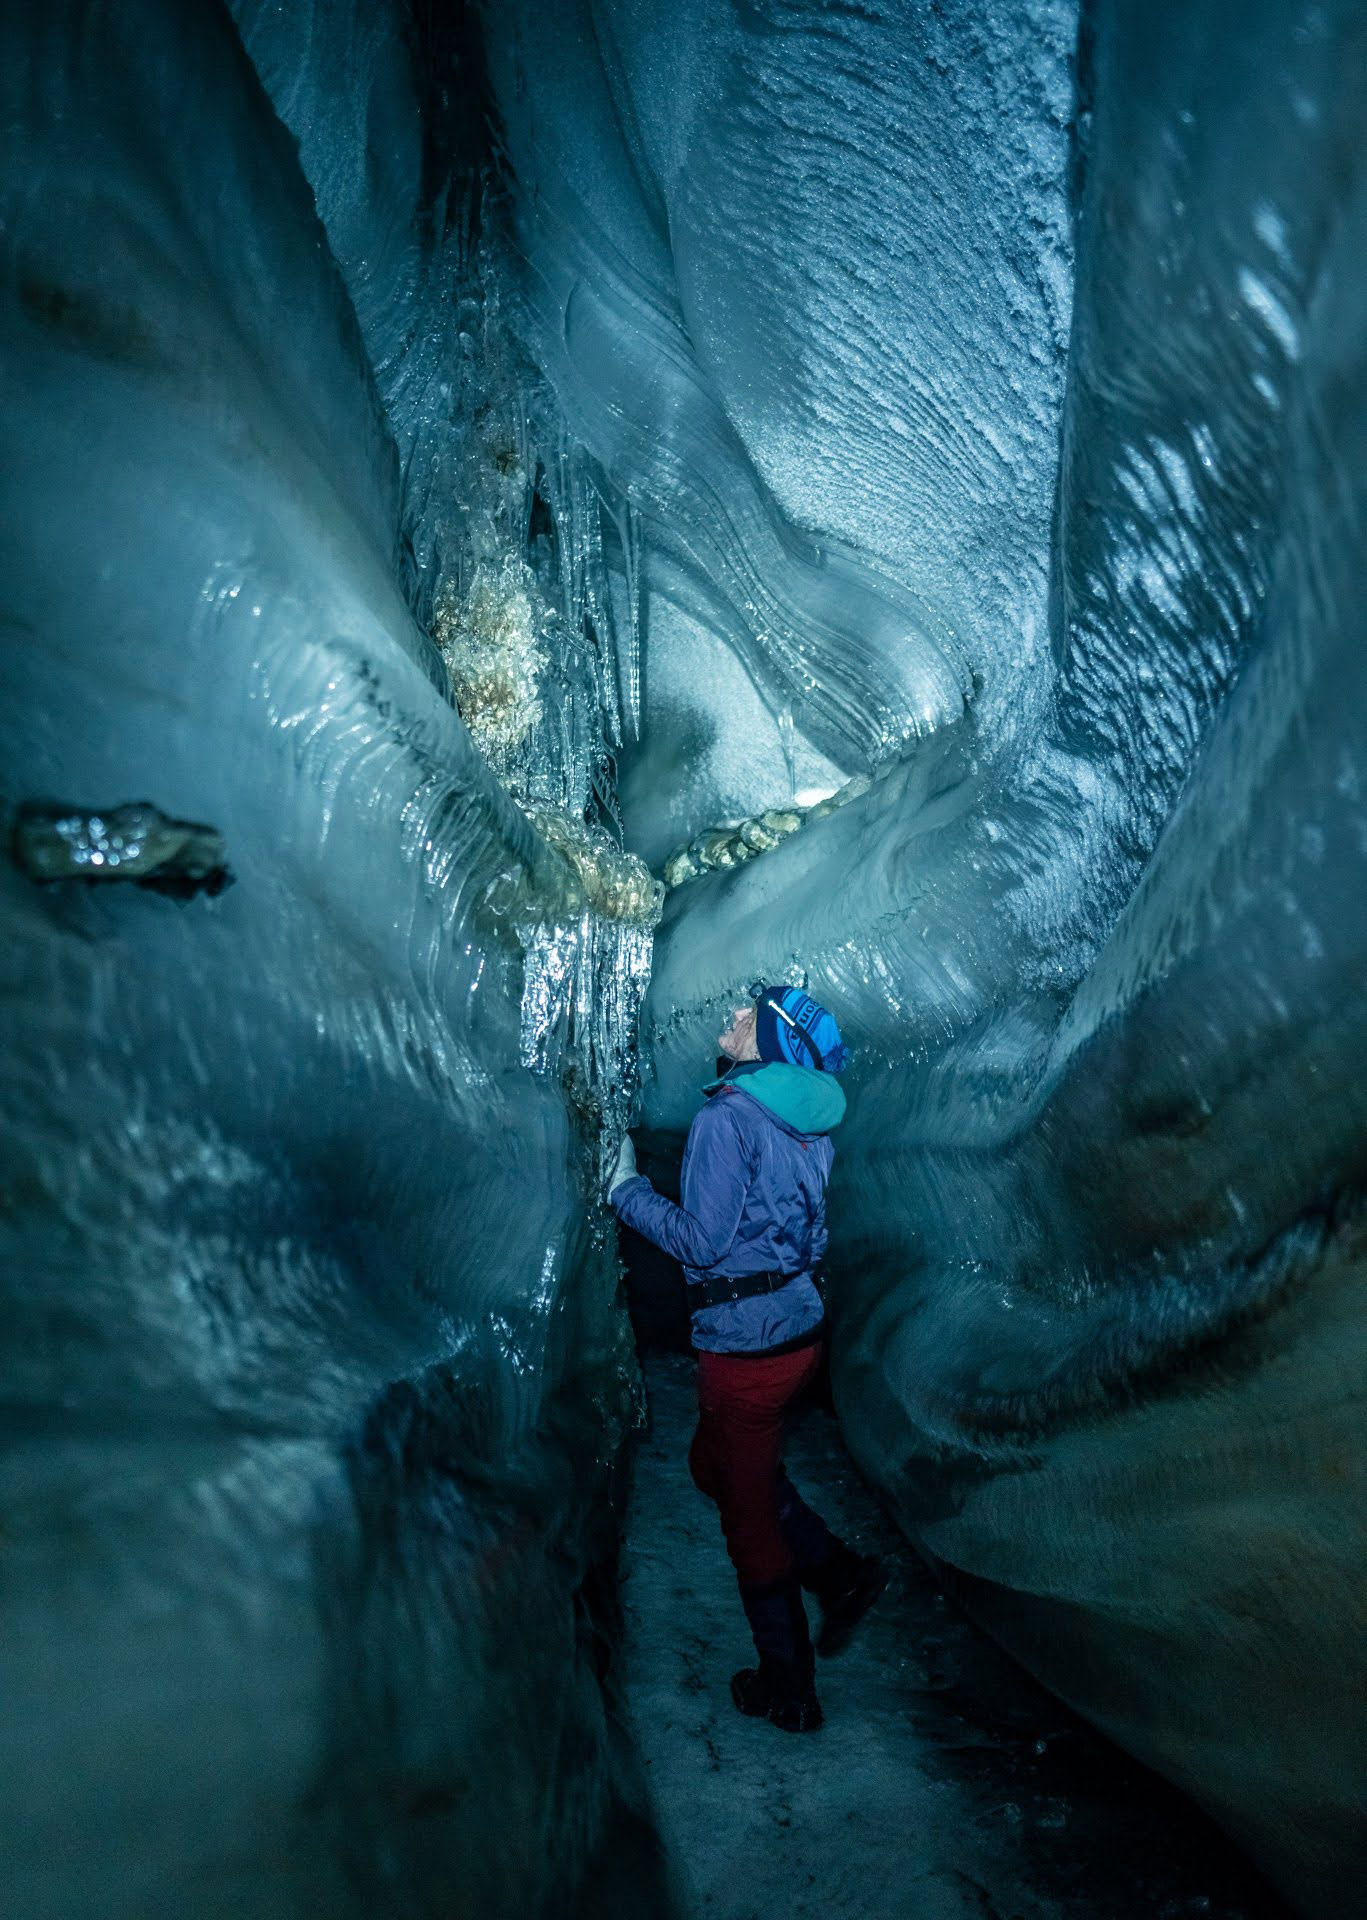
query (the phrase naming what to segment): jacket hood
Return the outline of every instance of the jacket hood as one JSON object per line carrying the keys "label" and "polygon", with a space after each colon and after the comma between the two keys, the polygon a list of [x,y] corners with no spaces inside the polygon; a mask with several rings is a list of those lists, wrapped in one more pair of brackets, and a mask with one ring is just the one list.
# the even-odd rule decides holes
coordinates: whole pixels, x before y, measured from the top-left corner
{"label": "jacket hood", "polygon": [[834,1075],[781,1062],[769,1063],[746,1062],[734,1068],[720,1080],[714,1081],[704,1090],[711,1095],[723,1086],[735,1087],[751,1096],[794,1132],[812,1135],[826,1134],[840,1124],[846,1112],[846,1096]]}

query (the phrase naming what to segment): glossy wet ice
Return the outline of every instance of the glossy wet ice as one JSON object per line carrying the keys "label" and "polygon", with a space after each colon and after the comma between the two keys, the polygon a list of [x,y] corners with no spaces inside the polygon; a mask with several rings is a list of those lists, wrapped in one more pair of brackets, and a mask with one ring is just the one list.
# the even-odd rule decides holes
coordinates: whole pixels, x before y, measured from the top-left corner
{"label": "glossy wet ice", "polygon": [[[616,1839],[643,1834],[638,1766],[611,1713],[613,1556],[639,1385],[601,1177],[642,1086],[642,1138],[667,1179],[736,990],[755,976],[809,978],[857,1046],[831,1198],[834,1361],[849,1447],[906,1532],[950,1567],[962,1603],[1061,1696],[1211,1812],[1307,1915],[1326,1913],[1361,1858],[1362,1525],[1365,813],[1362,528],[1367,491],[1367,259],[1362,8],[1297,0],[808,6],[804,0],[489,0],[489,4],[19,0],[0,9],[0,778],[5,822],[54,821],[193,825],[234,884],[188,897],[2,861],[3,1632],[4,1885],[31,1916],[553,1914],[588,1898]],[[648,868],[700,841],[710,853],[664,903]]]}

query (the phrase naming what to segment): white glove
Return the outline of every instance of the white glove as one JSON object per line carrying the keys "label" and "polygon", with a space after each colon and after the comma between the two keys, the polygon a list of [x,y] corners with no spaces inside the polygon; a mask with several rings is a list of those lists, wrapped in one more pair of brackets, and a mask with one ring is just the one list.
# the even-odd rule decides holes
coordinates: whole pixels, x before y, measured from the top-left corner
{"label": "white glove", "polygon": [[637,1172],[634,1145],[629,1133],[624,1134],[614,1169],[608,1184],[608,1198],[610,1202],[617,1188],[635,1177]]}

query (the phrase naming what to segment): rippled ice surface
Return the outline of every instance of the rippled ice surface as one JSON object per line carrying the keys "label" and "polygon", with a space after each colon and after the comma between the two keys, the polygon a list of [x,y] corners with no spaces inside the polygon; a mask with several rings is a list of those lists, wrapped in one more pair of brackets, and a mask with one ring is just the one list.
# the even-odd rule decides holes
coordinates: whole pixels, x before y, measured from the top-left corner
{"label": "rippled ice surface", "polygon": [[[544,61],[535,7],[522,6],[494,69],[515,167],[531,329],[584,440],[663,527],[647,621],[670,657],[656,678],[647,645],[643,742],[625,777],[645,844],[666,846],[794,795],[787,725],[824,759],[827,788],[863,767],[870,790],[741,868],[689,881],[669,896],[647,1013],[648,1113],[666,1161],[693,1110],[719,1021],[747,979],[793,974],[830,999],[859,1046],[832,1196],[838,1392],[854,1451],[979,1614],[1055,1688],[1210,1807],[1309,1913],[1331,1909],[1346,1862],[1362,1859],[1360,1717],[1342,1712],[1344,1674],[1362,1675],[1362,1098],[1363,623],[1356,578],[1367,463],[1360,87],[1364,22],[1353,6],[978,8],[654,8],[586,1],[565,11]],[[713,663],[730,619],[757,693],[745,697]],[[747,591],[747,566],[775,585],[771,600]]]}

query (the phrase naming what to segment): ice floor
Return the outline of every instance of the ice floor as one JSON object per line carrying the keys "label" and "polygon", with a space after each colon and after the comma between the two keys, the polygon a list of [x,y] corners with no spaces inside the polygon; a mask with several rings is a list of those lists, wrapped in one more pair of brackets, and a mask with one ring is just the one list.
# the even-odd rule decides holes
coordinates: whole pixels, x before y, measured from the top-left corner
{"label": "ice floor", "polygon": [[651,1427],[638,1452],[624,1559],[622,1681],[629,1719],[645,1765],[653,1811],[675,1872],[679,1915],[727,1920],[1051,1920],[1272,1920],[1284,1910],[1249,1878],[1222,1838],[1175,1794],[1067,1713],[953,1609],[856,1474],[832,1419],[813,1411],[795,1429],[787,1457],[795,1481],[842,1534],[889,1559],[895,1572],[887,1594],[843,1655],[818,1667],[826,1725],[817,1735],[796,1738],[737,1716],[728,1698],[729,1673],[752,1657],[714,1510],[693,1490],[685,1457],[693,1418],[693,1365],[684,1355],[655,1355],[646,1362]]}

